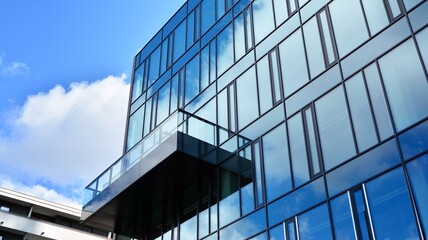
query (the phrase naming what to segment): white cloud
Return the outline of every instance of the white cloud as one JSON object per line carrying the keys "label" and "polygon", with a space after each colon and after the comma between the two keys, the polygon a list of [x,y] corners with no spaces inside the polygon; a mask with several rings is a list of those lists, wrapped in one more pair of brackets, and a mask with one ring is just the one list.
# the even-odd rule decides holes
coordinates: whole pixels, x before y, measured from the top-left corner
{"label": "white cloud", "polygon": [[0,175],[0,187],[5,188],[33,196],[50,201],[66,205],[71,207],[80,208],[82,207],[81,201],[81,197],[70,198],[60,194],[56,190],[48,188],[38,184],[32,186],[28,186],[23,184],[12,181],[9,177]]}
{"label": "white cloud", "polygon": [[85,185],[95,178],[121,155],[124,136],[129,86],[125,81],[127,75],[111,76],[92,83],[81,82],[71,84],[68,90],[59,85],[46,92],[28,97],[26,102],[17,110],[15,115],[12,119],[8,134],[0,135],[0,174],[6,174],[11,175],[19,171],[20,175],[14,174],[13,179],[23,182],[45,181],[61,187],[80,186],[82,191]]}
{"label": "white cloud", "polygon": [[30,70],[28,66],[24,63],[15,61],[13,61],[4,66],[1,65],[1,73],[2,75],[7,77],[22,76],[28,75],[28,74]]}

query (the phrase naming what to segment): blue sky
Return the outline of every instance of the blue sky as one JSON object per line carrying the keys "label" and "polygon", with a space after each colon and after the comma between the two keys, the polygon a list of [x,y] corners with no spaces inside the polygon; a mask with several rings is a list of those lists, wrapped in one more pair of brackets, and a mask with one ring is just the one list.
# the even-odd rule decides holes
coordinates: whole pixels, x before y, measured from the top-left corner
{"label": "blue sky", "polygon": [[122,147],[126,110],[133,57],[166,22],[179,7],[183,4],[185,0],[165,0],[161,1],[137,0],[122,1],[80,0],[69,1],[59,0],[26,1],[21,0],[0,1],[0,186],[11,188],[51,200],[77,205],[82,197],[80,190],[115,160],[119,157]]}

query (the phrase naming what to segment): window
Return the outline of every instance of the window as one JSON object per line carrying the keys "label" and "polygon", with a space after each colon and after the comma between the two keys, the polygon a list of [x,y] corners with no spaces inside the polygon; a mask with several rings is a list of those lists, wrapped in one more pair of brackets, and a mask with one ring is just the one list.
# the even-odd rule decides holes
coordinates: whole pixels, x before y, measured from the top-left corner
{"label": "window", "polygon": [[241,129],[247,125],[259,116],[258,106],[256,74],[255,71],[255,67],[253,67],[248,70],[236,80],[236,90],[238,125],[239,129]]}
{"label": "window", "polygon": [[220,166],[220,186],[219,217],[220,227],[225,225],[236,219],[240,216],[240,206],[239,185],[238,162],[236,158],[232,157]]}
{"label": "window", "polygon": [[[321,239],[319,240],[327,239],[332,239],[331,232],[328,210],[326,204],[317,207],[297,217],[298,226],[299,232],[299,238],[297,239],[303,240]],[[289,238],[292,239],[294,238]]]}
{"label": "window", "polygon": [[126,150],[128,150],[131,148],[138,142],[142,139],[143,129],[144,105],[138,109],[135,113],[130,116],[128,126]]}
{"label": "window", "polygon": [[169,81],[159,90],[158,94],[157,113],[157,124],[155,125],[158,125],[167,118],[169,114],[170,94],[171,93],[170,88],[171,82]]}
{"label": "window", "polygon": [[145,63],[144,61],[139,67],[135,69],[134,76],[132,94],[132,102],[136,100],[142,93],[143,91],[144,81]]}
{"label": "window", "polygon": [[355,239],[353,224],[353,218],[349,204],[349,198],[347,192],[334,199],[330,201],[330,205],[332,217],[332,220],[334,228],[334,233],[335,239]]}
{"label": "window", "polygon": [[149,64],[150,62],[149,72],[148,76],[149,76],[148,82],[148,86],[152,85],[157,79],[159,77],[160,63],[160,52],[161,48],[160,46],[154,50],[150,56],[150,59]]}
{"label": "window", "polygon": [[174,42],[173,47],[174,45],[173,54],[173,62],[175,62],[184,52],[186,48],[186,22],[184,19],[177,27],[174,32]]}
{"label": "window", "polygon": [[308,81],[308,77],[307,68],[304,49],[303,44],[302,35],[300,29],[290,36],[282,43],[279,46],[279,51],[281,63],[282,76],[284,92],[284,97],[289,95],[296,90],[302,86]]}
{"label": "window", "polygon": [[417,42],[419,46],[420,52],[422,56],[424,64],[425,64],[426,68],[428,68],[428,28],[426,28],[420,32],[416,35]]}
{"label": "window", "polygon": [[345,97],[341,85],[320,99],[315,102],[315,106],[322,152],[325,168],[327,170],[349,158],[355,154],[354,142],[351,127],[345,102]]}
{"label": "window", "polygon": [[10,212],[10,207],[3,205],[0,206],[0,211],[9,212]]}
{"label": "window", "polygon": [[201,35],[205,33],[214,23],[215,21],[215,4],[214,0],[203,0],[201,4],[201,13]]}
{"label": "window", "polygon": [[230,24],[217,36],[217,76],[219,76],[229,68],[234,62],[234,56],[233,35],[233,26],[234,25]]}
{"label": "window", "polygon": [[185,91],[185,102],[186,104],[192,100],[199,92],[199,83],[200,79],[199,66],[199,55],[196,55],[193,59],[188,62],[186,66],[186,70]]}
{"label": "window", "polygon": [[362,0],[362,2],[366,16],[371,35],[374,35],[389,24],[389,21],[387,13],[384,5],[384,1],[382,0]]}
{"label": "window", "polygon": [[366,27],[361,6],[359,0],[334,0],[329,6],[332,22],[333,27],[337,43],[337,46],[340,57],[343,57],[359,45],[369,37]]}
{"label": "window", "polygon": [[424,118],[428,115],[428,108],[425,106],[428,101],[428,86],[422,66],[412,40],[410,39],[395,49],[390,52],[379,60],[379,66],[383,77],[385,88],[390,105],[395,124],[398,131],[403,129],[413,123]]}
{"label": "window", "polygon": [[254,28],[254,34],[255,42],[256,44],[266,37],[269,33],[273,31],[275,27],[274,20],[272,4],[272,0],[255,0],[252,5],[254,22],[253,20]]}

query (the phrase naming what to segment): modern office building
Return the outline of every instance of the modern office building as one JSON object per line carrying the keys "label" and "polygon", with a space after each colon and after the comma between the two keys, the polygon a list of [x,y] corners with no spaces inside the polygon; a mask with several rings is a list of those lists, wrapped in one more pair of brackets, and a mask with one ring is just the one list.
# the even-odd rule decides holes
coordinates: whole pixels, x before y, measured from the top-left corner
{"label": "modern office building", "polygon": [[123,238],[169,240],[212,239],[301,239],[428,239],[428,1],[417,0],[188,0],[166,24],[135,57],[123,156],[87,187],[87,200],[82,218],[85,224],[115,232]]}
{"label": "modern office building", "polygon": [[109,232],[82,225],[80,223],[81,210],[79,209],[48,201],[4,188],[0,188],[0,240],[47,240],[51,239],[68,240],[107,240]]}

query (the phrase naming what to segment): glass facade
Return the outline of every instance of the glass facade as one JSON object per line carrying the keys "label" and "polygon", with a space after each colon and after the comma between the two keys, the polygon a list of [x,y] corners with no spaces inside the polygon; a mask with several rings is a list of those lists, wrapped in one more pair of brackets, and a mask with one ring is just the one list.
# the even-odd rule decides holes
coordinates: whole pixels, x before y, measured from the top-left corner
{"label": "glass facade", "polygon": [[[173,116],[188,116],[183,133],[199,141],[187,149],[202,162],[209,162],[209,168],[197,164],[174,175],[177,181],[170,193],[160,189],[161,194],[146,212],[141,213],[141,221],[115,225],[115,233],[137,239],[181,240],[197,239],[426,239],[428,234],[428,34],[427,1],[389,0],[188,0],[160,32],[135,57],[124,154],[135,153],[144,165],[144,150],[149,138],[166,125]],[[88,189],[95,189],[93,199],[100,191],[98,178]],[[184,176],[193,170],[197,177],[185,182]],[[139,208],[146,203],[136,203],[135,208]]]}

